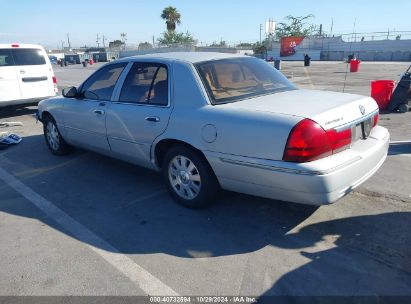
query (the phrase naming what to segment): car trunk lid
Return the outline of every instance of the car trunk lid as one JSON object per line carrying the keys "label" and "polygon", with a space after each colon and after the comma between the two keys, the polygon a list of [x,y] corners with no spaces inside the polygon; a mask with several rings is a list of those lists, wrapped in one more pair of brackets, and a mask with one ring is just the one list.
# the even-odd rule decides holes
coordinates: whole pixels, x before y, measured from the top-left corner
{"label": "car trunk lid", "polygon": [[378,110],[378,106],[372,98],[364,96],[352,94],[324,91],[308,90],[292,90],[284,92],[257,97],[219,106],[229,107],[253,111],[273,112],[273,113],[296,116],[313,120],[326,130],[334,128],[339,128],[356,124],[368,118]]}

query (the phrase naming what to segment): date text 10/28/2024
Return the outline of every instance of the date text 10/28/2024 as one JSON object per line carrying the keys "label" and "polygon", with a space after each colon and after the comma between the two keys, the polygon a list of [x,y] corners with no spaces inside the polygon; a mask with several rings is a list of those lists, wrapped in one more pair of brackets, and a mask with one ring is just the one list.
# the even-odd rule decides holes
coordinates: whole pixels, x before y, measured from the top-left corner
{"label": "date text 10/28/2024", "polygon": [[187,296],[150,296],[150,303],[256,303],[257,301],[256,297],[240,296],[234,296],[230,297],[226,296],[193,296],[195,297]]}

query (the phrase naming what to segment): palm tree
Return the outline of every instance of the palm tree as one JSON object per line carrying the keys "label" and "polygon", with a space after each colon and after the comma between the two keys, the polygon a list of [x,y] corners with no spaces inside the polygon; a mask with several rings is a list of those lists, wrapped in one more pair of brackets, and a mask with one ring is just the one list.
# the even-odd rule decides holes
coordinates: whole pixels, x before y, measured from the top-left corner
{"label": "palm tree", "polygon": [[167,30],[167,31],[172,32],[170,31],[175,31],[176,27],[176,25],[181,23],[181,16],[180,14],[175,7],[169,6],[164,9],[161,15],[162,20],[166,20]]}

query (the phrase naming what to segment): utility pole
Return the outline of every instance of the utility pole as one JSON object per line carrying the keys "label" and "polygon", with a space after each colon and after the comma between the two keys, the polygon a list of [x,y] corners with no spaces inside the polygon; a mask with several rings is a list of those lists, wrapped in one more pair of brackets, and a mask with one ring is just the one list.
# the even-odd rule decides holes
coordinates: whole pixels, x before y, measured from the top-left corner
{"label": "utility pole", "polygon": [[67,33],[67,38],[68,46],[69,50],[71,50],[71,46],[70,42],[69,33]]}
{"label": "utility pole", "polygon": [[100,42],[99,44],[100,39],[99,34],[97,34],[96,39],[97,48],[99,48]]}
{"label": "utility pole", "polygon": [[104,49],[106,46],[105,45],[106,37],[104,34],[102,38],[103,45]]}
{"label": "utility pole", "polygon": [[333,17],[331,23],[330,36],[331,36],[333,32]]}
{"label": "utility pole", "polygon": [[122,41],[123,45],[123,49],[127,48],[126,47],[127,35],[127,33],[122,33],[120,34]]}
{"label": "utility pole", "polygon": [[155,38],[153,34],[152,39],[152,45],[154,49]]}
{"label": "utility pole", "polygon": [[260,46],[262,43],[262,24],[260,24]]}
{"label": "utility pole", "polygon": [[357,35],[356,37],[357,34],[356,31],[356,22],[357,18],[355,18],[354,25],[354,31],[353,29],[354,35],[354,42],[356,42]]}

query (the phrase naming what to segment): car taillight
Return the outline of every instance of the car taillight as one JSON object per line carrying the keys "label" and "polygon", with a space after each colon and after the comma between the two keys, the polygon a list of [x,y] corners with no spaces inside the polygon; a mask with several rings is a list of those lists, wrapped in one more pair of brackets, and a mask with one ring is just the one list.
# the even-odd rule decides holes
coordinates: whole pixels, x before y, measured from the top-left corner
{"label": "car taillight", "polygon": [[332,154],[332,149],[327,134],[323,128],[313,121],[308,119],[304,119],[293,128],[289,136],[283,158],[284,161],[295,162],[306,162],[330,155]]}
{"label": "car taillight", "polygon": [[57,80],[55,76],[52,77],[53,83],[53,84],[57,84]]}
{"label": "car taillight", "polygon": [[317,123],[309,119],[304,119],[295,126],[290,133],[284,153],[283,158],[284,161],[293,162],[307,162],[319,159],[331,155],[347,148],[351,142],[351,129],[338,132],[336,130],[332,129],[326,131]]}
{"label": "car taillight", "polygon": [[19,44],[12,44],[11,47],[14,48],[19,47]]}
{"label": "car taillight", "polygon": [[326,131],[327,134],[331,145],[332,147],[332,152],[333,154],[341,151],[347,148],[351,143],[351,136],[352,134],[351,129],[349,129],[342,131],[338,132],[334,129],[331,129]]}
{"label": "car taillight", "polygon": [[374,127],[378,124],[379,118],[379,113],[377,113],[374,117],[373,123],[373,127]]}

